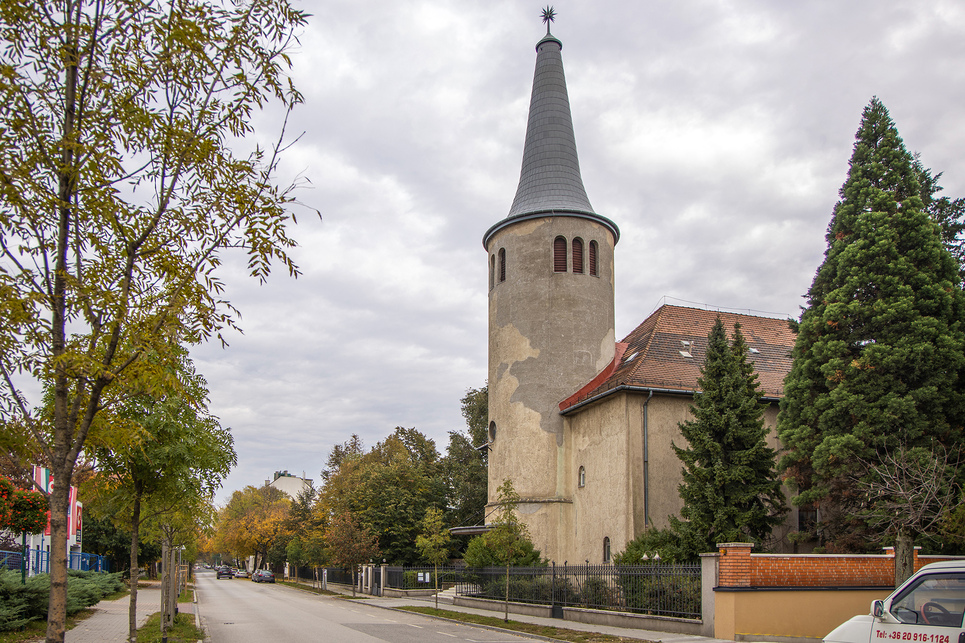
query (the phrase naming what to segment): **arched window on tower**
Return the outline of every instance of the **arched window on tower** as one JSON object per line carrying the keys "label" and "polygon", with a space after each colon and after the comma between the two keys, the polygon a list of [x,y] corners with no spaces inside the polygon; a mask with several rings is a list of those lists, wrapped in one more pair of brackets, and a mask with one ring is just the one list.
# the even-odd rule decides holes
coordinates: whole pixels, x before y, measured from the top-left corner
{"label": "arched window on tower", "polygon": [[584,466],[580,466],[578,472],[578,486],[581,488],[585,487],[586,482],[585,471]]}
{"label": "arched window on tower", "polygon": [[504,248],[499,249],[499,281],[503,283],[506,279],[506,253]]}
{"label": "arched window on tower", "polygon": [[554,272],[563,273],[567,272],[567,242],[565,238],[559,235],[554,241]]}
{"label": "arched window on tower", "polygon": [[611,563],[611,554],[610,541],[609,537],[605,537],[603,545],[603,563]]}
{"label": "arched window on tower", "polygon": [[493,254],[490,261],[489,284],[490,289],[494,288],[495,282],[495,266],[496,258]]}
{"label": "arched window on tower", "polygon": [[592,276],[598,276],[598,246],[596,241],[591,241],[589,244],[589,274]]}
{"label": "arched window on tower", "polygon": [[493,421],[491,421],[489,427],[488,435],[490,443],[494,442],[496,438],[496,423]]}
{"label": "arched window on tower", "polygon": [[572,250],[573,258],[572,256],[573,272],[576,274],[584,274],[584,269],[583,242],[580,238],[575,238],[572,243]]}

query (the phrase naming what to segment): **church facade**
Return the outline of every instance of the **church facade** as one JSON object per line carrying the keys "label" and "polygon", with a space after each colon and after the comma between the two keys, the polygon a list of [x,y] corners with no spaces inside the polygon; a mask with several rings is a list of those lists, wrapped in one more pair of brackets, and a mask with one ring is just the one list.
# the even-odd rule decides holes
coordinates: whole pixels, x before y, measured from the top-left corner
{"label": "church facade", "polygon": [[[550,33],[548,22],[547,34],[536,46],[537,58],[519,186],[508,216],[494,224],[484,235],[489,277],[489,515],[497,505],[496,488],[508,478],[521,497],[518,512],[543,556],[558,562],[605,563],[645,529],[666,527],[670,515],[679,513],[680,464],[670,445],[684,446],[677,425],[687,419],[709,332],[718,312],[663,305],[624,339],[616,341],[614,317],[615,250],[621,234],[616,224],[593,210],[582,182],[562,62],[562,42]],[[728,331],[740,322],[769,407],[766,417],[776,449],[773,427],[794,340],[786,320],[719,312]],[[797,525],[794,513],[777,539]]]}

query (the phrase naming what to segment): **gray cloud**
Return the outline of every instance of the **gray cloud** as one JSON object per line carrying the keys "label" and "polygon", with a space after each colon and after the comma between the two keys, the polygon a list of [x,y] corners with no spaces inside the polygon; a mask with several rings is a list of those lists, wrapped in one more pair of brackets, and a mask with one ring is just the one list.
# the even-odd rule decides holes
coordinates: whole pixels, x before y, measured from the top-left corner
{"label": "gray cloud", "polygon": [[[209,379],[213,410],[234,432],[240,461],[221,496],[283,468],[317,478],[331,447],[356,432],[371,446],[398,425],[418,427],[444,448],[448,431],[463,428],[458,402],[467,388],[482,386],[486,377],[486,256],[481,246],[482,232],[508,212],[518,179],[537,42],[543,33],[538,5],[509,1],[475,4],[438,0],[390,2],[305,1],[312,18],[293,59],[293,75],[306,100],[293,115],[288,131],[305,133],[285,157],[281,176],[310,180],[298,198],[323,214],[322,222],[299,210],[297,259],[305,274],[295,281],[276,273],[263,287],[244,277],[243,266],[227,261],[228,296],[243,312],[244,335],[231,335],[229,349],[205,345],[194,352],[199,368]],[[617,336],[626,335],[667,296],[714,306],[795,315],[824,251],[824,233],[844,179],[861,111],[875,94],[887,105],[908,147],[939,172],[949,196],[965,195],[965,129],[960,106],[965,103],[965,9],[951,0],[931,2],[654,2],[572,0],[559,5],[553,32],[561,41],[584,182],[594,209],[617,222],[623,234],[617,249]],[[256,118],[256,139],[272,140],[282,115],[270,110]]]}

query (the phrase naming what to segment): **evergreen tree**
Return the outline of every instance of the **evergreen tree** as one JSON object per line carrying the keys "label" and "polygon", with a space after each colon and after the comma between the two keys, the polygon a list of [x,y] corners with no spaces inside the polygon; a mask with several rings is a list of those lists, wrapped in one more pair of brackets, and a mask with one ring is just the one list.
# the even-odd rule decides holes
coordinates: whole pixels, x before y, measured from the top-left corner
{"label": "evergreen tree", "polygon": [[874,507],[875,498],[860,492],[859,481],[869,475],[869,464],[898,449],[930,448],[938,442],[953,452],[961,448],[963,412],[962,377],[965,367],[962,294],[956,261],[942,243],[939,225],[929,215],[913,157],[908,153],[884,105],[874,97],[863,113],[847,175],[828,229],[826,255],[807,294],[781,408],[777,431],[786,451],[780,464],[799,489],[795,504],[817,503],[822,510],[823,537],[842,549],[867,547],[869,536],[856,529],[855,516]]}
{"label": "evergreen tree", "polygon": [[739,326],[735,324],[733,341],[729,345],[722,320],[718,317],[708,337],[708,347],[698,383],[701,390],[690,409],[695,419],[680,424],[680,430],[689,445],[685,448],[671,445],[683,465],[683,483],[678,487],[684,503],[681,514],[687,522],[671,517],[671,530],[681,538],[683,548],[692,558],[702,552],[714,550],[717,542],[752,541],[760,544],[770,538],[773,527],[780,523],[786,511],[784,497],[774,470],[775,453],[766,443],[767,429],[764,423],[766,404],[762,401],[756,374],[747,359],[748,348]]}

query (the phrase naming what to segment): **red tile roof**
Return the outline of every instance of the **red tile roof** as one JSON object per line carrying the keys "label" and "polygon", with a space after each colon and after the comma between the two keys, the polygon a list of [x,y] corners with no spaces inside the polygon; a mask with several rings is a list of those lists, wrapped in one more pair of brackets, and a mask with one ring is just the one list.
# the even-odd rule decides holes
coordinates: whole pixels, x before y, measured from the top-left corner
{"label": "red tile roof", "polygon": [[615,352],[615,361],[602,373],[608,373],[603,382],[599,375],[559,406],[564,411],[579,403],[622,387],[637,387],[689,392],[696,390],[699,370],[704,360],[708,335],[719,314],[729,335],[733,333],[734,322],[739,322],[750,351],[748,358],[755,367],[763,396],[775,398],[783,396],[783,381],[791,366],[791,351],[796,340],[787,320],[664,305],[644,321],[617,346],[626,345],[626,350]]}

